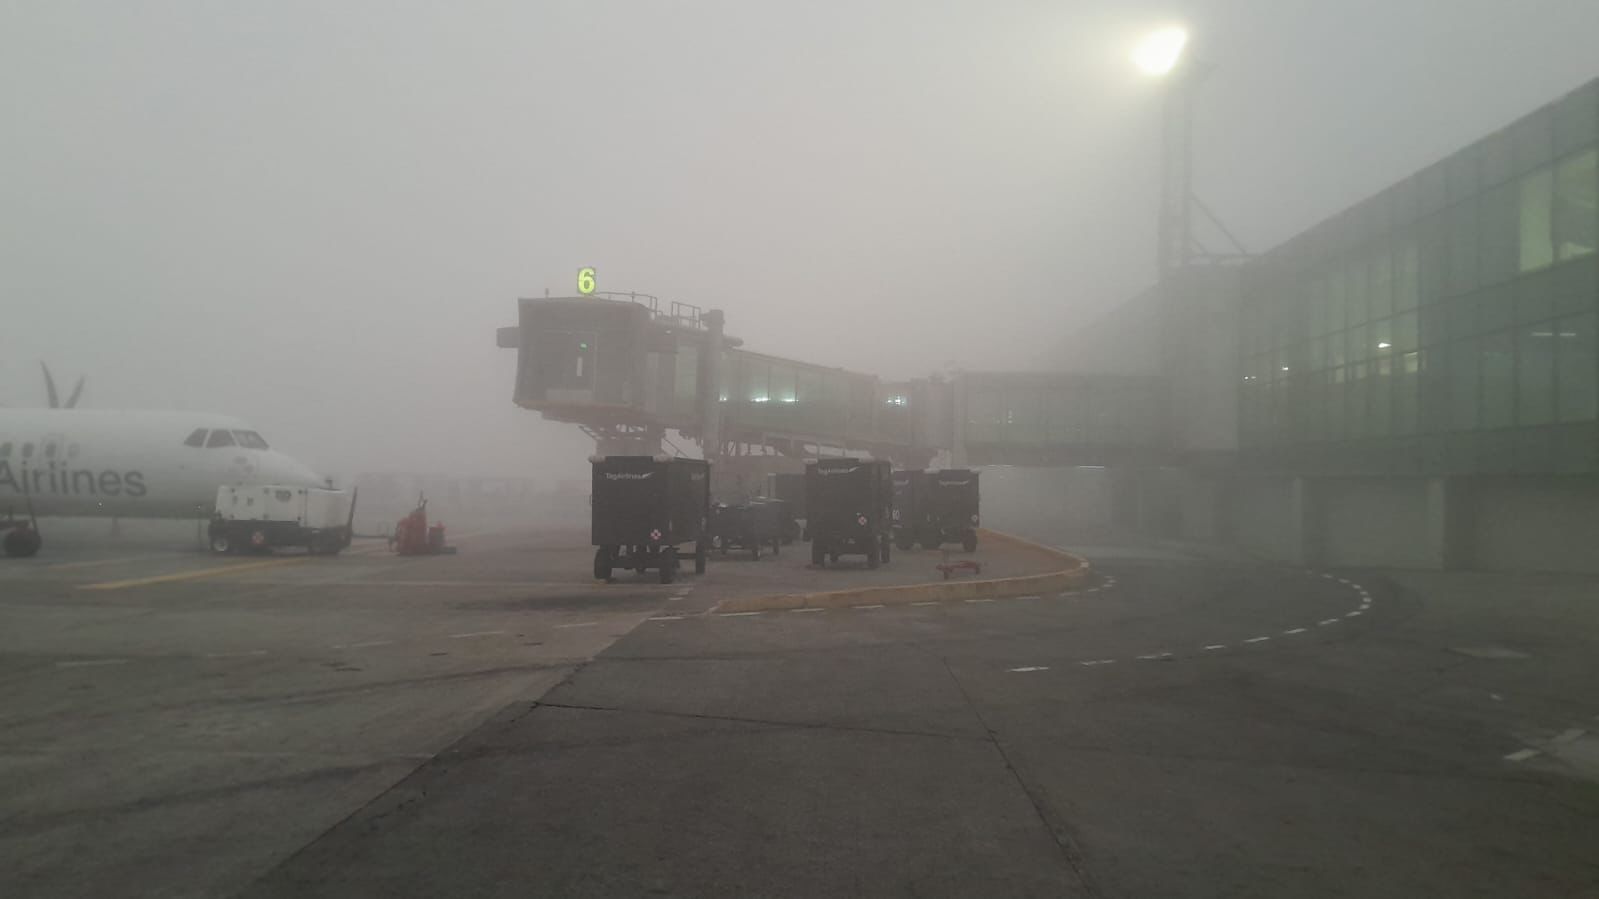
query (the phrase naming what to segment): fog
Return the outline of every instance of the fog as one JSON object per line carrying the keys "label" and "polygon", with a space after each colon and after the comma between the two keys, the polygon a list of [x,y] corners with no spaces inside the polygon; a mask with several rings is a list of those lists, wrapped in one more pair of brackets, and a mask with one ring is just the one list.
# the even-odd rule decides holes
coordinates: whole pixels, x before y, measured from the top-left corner
{"label": "fog", "polygon": [[892,376],[923,375],[947,365],[1005,369],[1038,359],[1073,326],[1151,283],[1160,96],[1126,61],[1131,40],[1146,27],[1179,18],[1195,33],[1194,52],[1218,66],[1199,96],[1196,189],[1252,250],[1264,249],[1592,77],[1599,8],[1592,0],[1341,0],[1337,2],[759,3],[37,2],[0,8],[0,404],[42,405],[41,359],[65,382],[88,376],[84,407],[205,409],[246,417],[280,447],[327,473],[397,470],[580,477],[589,443],[574,429],[510,404],[515,353],[494,348],[494,327],[514,323],[516,297],[570,293],[578,266],[596,266],[601,290],[637,290],[727,311],[728,329],[753,349]]}

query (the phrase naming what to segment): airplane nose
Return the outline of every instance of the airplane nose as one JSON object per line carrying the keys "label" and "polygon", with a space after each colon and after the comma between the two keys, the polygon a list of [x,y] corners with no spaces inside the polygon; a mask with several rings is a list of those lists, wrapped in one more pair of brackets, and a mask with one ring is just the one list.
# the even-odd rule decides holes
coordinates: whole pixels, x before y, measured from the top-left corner
{"label": "airplane nose", "polygon": [[268,474],[271,482],[289,485],[310,486],[323,486],[324,481],[306,466],[297,460],[273,451],[263,462],[264,474]]}

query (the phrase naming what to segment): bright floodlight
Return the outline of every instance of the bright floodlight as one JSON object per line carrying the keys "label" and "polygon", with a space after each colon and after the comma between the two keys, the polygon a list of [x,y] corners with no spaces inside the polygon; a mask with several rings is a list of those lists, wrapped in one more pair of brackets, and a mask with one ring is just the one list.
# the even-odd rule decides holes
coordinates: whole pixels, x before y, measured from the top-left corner
{"label": "bright floodlight", "polygon": [[1139,42],[1132,53],[1132,62],[1146,75],[1157,77],[1168,74],[1176,67],[1188,39],[1188,32],[1180,26],[1169,26],[1158,30],[1148,35]]}

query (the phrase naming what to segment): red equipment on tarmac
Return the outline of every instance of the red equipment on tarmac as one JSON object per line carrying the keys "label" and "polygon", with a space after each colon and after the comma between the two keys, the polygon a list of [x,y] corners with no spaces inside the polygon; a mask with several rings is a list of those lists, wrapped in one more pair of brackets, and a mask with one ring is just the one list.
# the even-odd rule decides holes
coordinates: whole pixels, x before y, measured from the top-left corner
{"label": "red equipment on tarmac", "polygon": [[418,506],[410,513],[398,521],[390,541],[397,554],[402,556],[448,554],[454,554],[458,548],[445,544],[445,526],[441,523],[429,526],[426,512],[427,500],[420,496]]}

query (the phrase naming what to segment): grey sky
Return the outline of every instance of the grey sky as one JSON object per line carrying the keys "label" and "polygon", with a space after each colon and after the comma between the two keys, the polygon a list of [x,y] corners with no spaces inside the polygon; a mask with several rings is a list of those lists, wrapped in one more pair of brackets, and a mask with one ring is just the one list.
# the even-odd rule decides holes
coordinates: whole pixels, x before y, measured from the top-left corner
{"label": "grey sky", "polygon": [[1196,51],[1218,65],[1199,102],[1197,189],[1253,249],[1265,248],[1595,76],[1599,5],[1591,0],[1341,0],[1337,2],[1075,3],[79,2],[0,2],[0,403],[40,403],[39,358],[65,378],[89,374],[87,405],[210,409],[247,416],[284,447],[324,470],[459,469],[499,473],[582,472],[583,439],[508,403],[514,354],[493,349],[493,327],[513,323],[515,296],[568,291],[578,265],[598,266],[602,289],[646,291],[728,311],[730,329],[754,349],[894,376],[924,374],[948,362],[1000,369],[1034,357],[1074,323],[1150,282],[1158,94],[1125,61],[1130,39],[1148,25],[1182,19],[1196,31]]}

